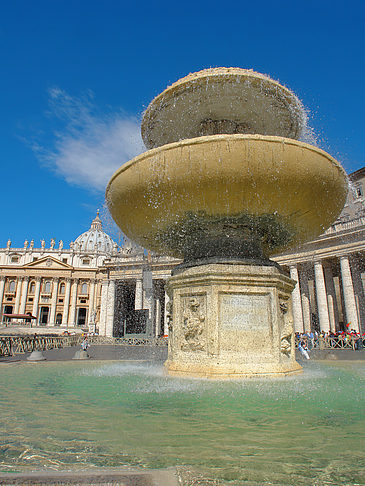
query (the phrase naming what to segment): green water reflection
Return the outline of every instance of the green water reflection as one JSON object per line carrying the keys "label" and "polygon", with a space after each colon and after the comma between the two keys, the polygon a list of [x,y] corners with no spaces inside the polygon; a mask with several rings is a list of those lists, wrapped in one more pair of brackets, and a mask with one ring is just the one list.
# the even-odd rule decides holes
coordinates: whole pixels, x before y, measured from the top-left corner
{"label": "green water reflection", "polygon": [[298,485],[365,485],[365,366],[364,362],[350,363],[307,364],[303,375],[288,379],[215,382],[165,377],[160,366],[141,363],[112,362],[106,363],[79,362],[43,363],[19,363],[2,365],[0,379],[0,469],[4,472],[44,468],[61,469],[125,466],[152,467],[187,466],[211,478],[217,478],[232,484],[263,484]]}

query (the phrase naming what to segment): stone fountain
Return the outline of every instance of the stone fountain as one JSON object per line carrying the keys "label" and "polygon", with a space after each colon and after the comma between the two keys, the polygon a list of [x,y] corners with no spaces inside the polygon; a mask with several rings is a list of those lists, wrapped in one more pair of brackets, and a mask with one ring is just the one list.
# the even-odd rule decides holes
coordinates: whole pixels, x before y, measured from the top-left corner
{"label": "stone fountain", "polygon": [[276,264],[269,257],[314,238],[320,234],[337,218],[345,203],[347,192],[347,177],[340,164],[324,151],[298,140],[305,126],[306,117],[301,103],[291,91],[265,75],[238,68],[216,68],[193,73],[171,85],[151,102],[143,117],[142,136],[149,150],[118,169],[109,182],[106,197],[111,215],[126,235],[144,247],[159,253],[183,259],[167,283],[172,304],[172,326],[169,338],[169,352],[166,367],[170,374],[223,378],[262,375],[275,375],[299,372],[301,368],[295,360],[291,293],[296,283]]}

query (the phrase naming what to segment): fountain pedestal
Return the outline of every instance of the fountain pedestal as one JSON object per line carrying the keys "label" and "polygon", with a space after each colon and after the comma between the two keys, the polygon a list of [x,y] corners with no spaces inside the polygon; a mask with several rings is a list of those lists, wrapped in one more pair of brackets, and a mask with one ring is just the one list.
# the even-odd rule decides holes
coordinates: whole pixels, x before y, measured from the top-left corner
{"label": "fountain pedestal", "polygon": [[168,283],[168,292],[173,301],[172,329],[170,330],[168,359],[165,365],[170,375],[182,375],[215,378],[228,378],[261,375],[273,375],[300,372],[301,368],[295,360],[295,353],[291,299],[291,293],[296,283],[274,265],[255,265],[230,262],[228,263],[212,263],[176,271]]}

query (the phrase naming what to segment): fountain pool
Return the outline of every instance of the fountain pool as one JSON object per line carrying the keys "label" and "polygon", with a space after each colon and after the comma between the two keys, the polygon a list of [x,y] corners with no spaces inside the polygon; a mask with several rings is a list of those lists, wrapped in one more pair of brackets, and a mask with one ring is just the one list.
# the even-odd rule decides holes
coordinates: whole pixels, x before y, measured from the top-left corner
{"label": "fountain pool", "polygon": [[[304,374],[283,379],[253,379],[213,382],[206,380],[166,376],[161,365],[143,362],[117,362],[17,363],[5,364],[0,380],[0,467],[2,472],[19,472],[42,469],[67,470],[113,467],[132,467],[155,468],[177,467],[181,474],[191,478],[184,484],[275,485],[365,485],[365,362],[303,362]],[[211,478],[205,482],[201,477]]]}

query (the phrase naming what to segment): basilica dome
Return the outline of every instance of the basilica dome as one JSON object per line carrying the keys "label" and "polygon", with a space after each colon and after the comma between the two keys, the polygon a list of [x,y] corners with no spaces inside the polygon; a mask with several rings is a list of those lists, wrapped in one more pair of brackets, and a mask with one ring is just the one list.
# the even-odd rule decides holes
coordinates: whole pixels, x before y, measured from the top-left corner
{"label": "basilica dome", "polygon": [[101,219],[99,217],[99,209],[97,215],[93,221],[92,221],[90,229],[77,237],[73,245],[75,249],[84,252],[92,252],[111,253],[116,244],[108,234],[103,231]]}

